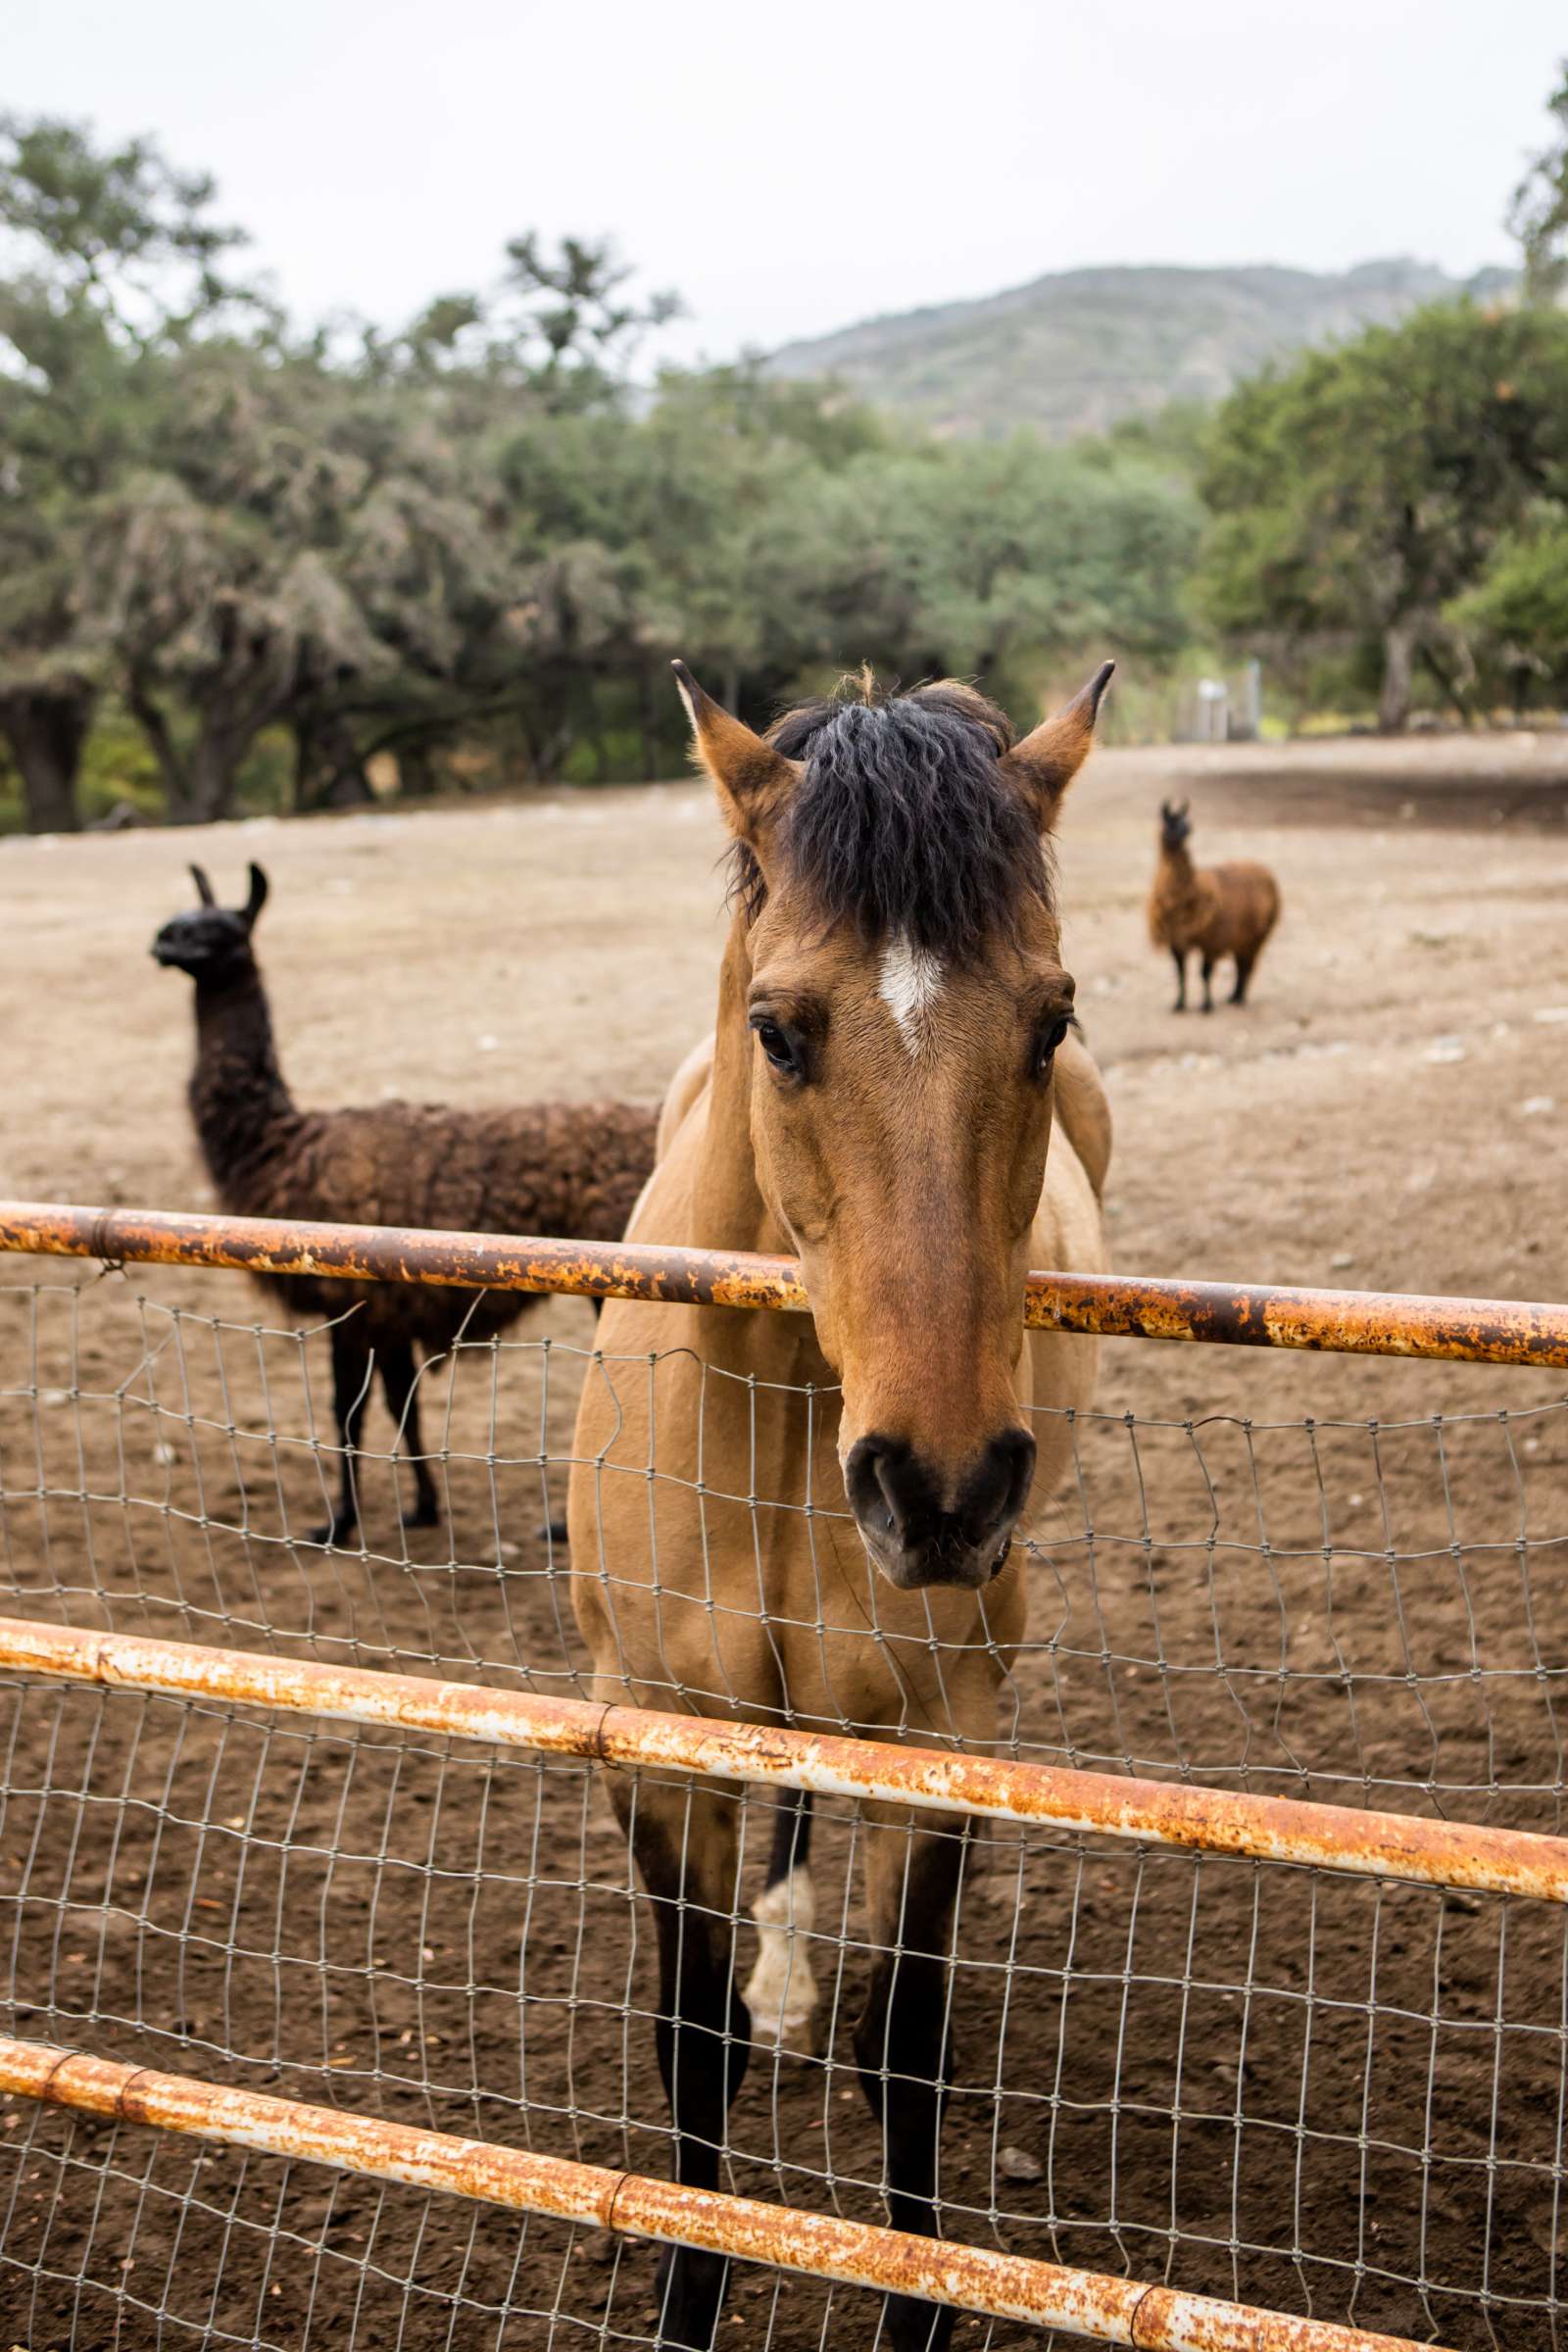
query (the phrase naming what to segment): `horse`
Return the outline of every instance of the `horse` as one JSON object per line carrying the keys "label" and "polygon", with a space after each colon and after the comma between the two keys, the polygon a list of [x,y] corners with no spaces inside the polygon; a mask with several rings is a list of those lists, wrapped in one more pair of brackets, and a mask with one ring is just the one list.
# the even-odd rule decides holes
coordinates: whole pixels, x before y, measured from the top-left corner
{"label": "horse", "polygon": [[[664,1103],[657,1163],[627,1231],[636,1242],[795,1253],[810,1305],[806,1315],[610,1300],[579,1410],[568,1497],[573,1599],[597,1699],[896,1741],[994,1743],[1000,1689],[1025,1629],[1025,1579],[1013,1537],[1033,1486],[1049,1494],[1071,1455],[1070,1412],[1091,1402],[1098,1362],[1092,1338],[1024,1331],[1022,1293],[1030,1264],[1102,1271],[1106,1261],[1100,1197],[1110,1133],[1102,1087],[1073,1029],[1073,983],[1062,964],[1050,838],[1065,789],[1088,754],[1111,663],[1023,740],[973,687],[951,681],[803,706],[759,735],[674,664],[695,746],[732,838],[732,902],[712,1038],[688,1057]],[[734,1967],[741,1791],[686,1775],[610,1770],[606,1785],[655,1912],[660,1978],[656,2039],[680,2183],[711,2190],[753,2032]],[[968,1823],[959,1817],[867,1802],[861,1845],[874,1962],[854,2041],[861,2089],[884,2133],[887,2213],[894,2228],[935,2233],[949,1960]],[[661,2342],[710,2348],[727,2285],[727,2258],[677,2246],[660,2258]],[[894,2292],[883,2315],[893,2352],[944,2352],[955,2315]],[[796,1864],[800,1807],[780,1807],[774,1866]]]}

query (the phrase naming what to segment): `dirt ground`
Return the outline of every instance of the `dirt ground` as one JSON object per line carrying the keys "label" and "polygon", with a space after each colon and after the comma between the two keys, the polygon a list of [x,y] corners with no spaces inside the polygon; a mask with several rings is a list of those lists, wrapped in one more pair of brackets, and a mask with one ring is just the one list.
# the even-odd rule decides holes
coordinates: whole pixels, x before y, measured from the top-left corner
{"label": "dirt ground", "polygon": [[[1526,2352],[1568,2339],[1561,2177],[1568,1939],[1547,1908],[1059,1840],[991,1838],[976,1856],[960,1914],[944,2224],[956,2236],[1447,2342]],[[1067,957],[1118,1119],[1109,1229],[1123,1270],[1543,1298],[1568,1298],[1561,1174],[1568,1106],[1568,737],[1102,754],[1071,797],[1060,849]],[[647,2014],[650,1936],[603,1799],[566,1768],[36,1685],[1,1693],[0,1989],[21,2034],[644,2171],[668,2163]],[[1009,1690],[1018,1752],[1256,1789],[1560,1828],[1568,1589],[1568,1432],[1562,1376],[1113,1343],[1068,1490],[1037,1510],[1032,1627]],[[703,788],[676,784],[421,812],[0,846],[1,1195],[177,1207],[211,1204],[183,1116],[190,990],[145,954],[199,856],[230,898],[257,857],[274,885],[260,940],[287,1073],[302,1102],[623,1093],[651,1100],[710,1016],[719,937],[718,834]],[[451,1530],[405,1532],[389,1460],[368,1464],[365,1549],[327,1556],[299,1541],[329,1472],[324,1343],[284,1334],[237,1277],[136,1268],[125,1278],[16,1258],[0,1265],[0,1602],[22,1613],[570,1690],[579,1667],[560,1549],[543,1542],[593,1318],[563,1300],[429,1385]],[[652,2342],[652,2251],[439,2199],[0,2106],[0,2318],[31,2352],[198,2344],[505,2348]],[[756,2058],[732,2125],[735,2186],[877,2219],[878,2149],[855,2085],[847,2032],[863,1979],[853,1821],[823,1809],[815,1966],[844,2021],[821,2057]],[[1245,1011],[1171,1017],[1171,976],[1142,927],[1159,798],[1190,791],[1200,857],[1262,856],[1281,877],[1286,912]],[[875,2338],[869,2299],[744,2271],[719,2335],[789,2351]],[[963,2351],[1041,2339],[964,2320]],[[767,1809],[749,1809],[749,1897]]]}

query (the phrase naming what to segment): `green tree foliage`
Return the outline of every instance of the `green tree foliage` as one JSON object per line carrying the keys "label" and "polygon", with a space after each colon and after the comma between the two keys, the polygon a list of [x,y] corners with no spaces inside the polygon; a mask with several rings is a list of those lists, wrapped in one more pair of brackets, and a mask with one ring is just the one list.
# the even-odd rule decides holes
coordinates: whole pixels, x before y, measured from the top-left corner
{"label": "green tree foliage", "polygon": [[104,669],[102,651],[82,629],[87,529],[94,507],[138,460],[161,403],[165,363],[194,332],[247,304],[224,270],[240,234],[212,220],[212,184],[174,172],[147,140],[100,153],[82,130],[62,122],[0,118],[0,231],[7,268],[0,279],[0,732],[20,771],[31,824],[66,829],[78,822],[75,780]]}
{"label": "green tree foliage", "polygon": [[1526,299],[1548,305],[1559,300],[1568,284],[1568,60],[1564,60],[1560,81],[1546,104],[1553,122],[1553,135],[1545,148],[1536,157],[1514,194],[1507,224],[1521,247]]}
{"label": "green tree foliage", "polygon": [[118,339],[144,350],[167,344],[231,305],[249,309],[259,300],[254,291],[227,277],[226,258],[247,241],[244,231],[212,220],[216,184],[206,175],[181,173],[169,164],[153,141],[141,137],[116,149],[97,151],[83,127],[53,118],[28,119],[0,115],[0,229],[8,231],[36,286],[67,308],[80,303]]}
{"label": "green tree foliage", "polygon": [[1242,387],[1220,410],[1210,436],[1201,488],[1213,517],[1199,583],[1201,602],[1213,624],[1242,642],[1341,648],[1373,660],[1381,675],[1379,720],[1387,730],[1405,724],[1418,661],[1462,709],[1473,674],[1470,645],[1450,616],[1456,601],[1479,582],[1496,552],[1560,478],[1568,430],[1568,316],[1536,309],[1479,309],[1467,303],[1429,310]]}
{"label": "green tree foliage", "polygon": [[1501,544],[1481,582],[1449,608],[1448,620],[1472,644],[1485,671],[1497,674],[1521,713],[1542,687],[1561,696],[1568,693],[1568,514],[1560,508],[1543,511],[1530,530]]}

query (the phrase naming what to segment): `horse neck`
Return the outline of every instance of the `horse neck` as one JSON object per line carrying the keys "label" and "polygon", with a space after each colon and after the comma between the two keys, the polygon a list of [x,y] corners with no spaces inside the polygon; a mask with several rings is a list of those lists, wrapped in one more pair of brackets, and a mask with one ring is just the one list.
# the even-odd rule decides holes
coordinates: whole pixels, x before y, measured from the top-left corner
{"label": "horse neck", "polygon": [[221,1194],[275,1150],[297,1114],[277,1060],[267,995],[259,970],[252,961],[239,974],[210,983],[196,983],[197,1056],[189,1090],[191,1110],[209,1170]]}

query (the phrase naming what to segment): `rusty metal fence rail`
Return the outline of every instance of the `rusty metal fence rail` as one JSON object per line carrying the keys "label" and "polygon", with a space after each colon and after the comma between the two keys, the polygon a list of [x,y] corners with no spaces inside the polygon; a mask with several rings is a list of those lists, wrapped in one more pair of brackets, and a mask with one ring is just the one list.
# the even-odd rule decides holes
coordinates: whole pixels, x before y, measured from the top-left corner
{"label": "rusty metal fence rail", "polygon": [[[0,1249],[110,1261],[217,1266],[258,1273],[364,1279],[799,1311],[808,1304],[795,1260],[754,1253],[428,1231],[51,1204],[0,1203]],[[1036,1272],[1026,1283],[1025,1323],[1031,1327],[1106,1336],[1568,1368],[1568,1307],[1528,1302],[1196,1282],[1159,1278]]]}
{"label": "rusty metal fence rail", "polygon": [[[542,1336],[469,1347],[426,1373],[446,1525],[406,1526],[391,1434],[366,1452],[365,1537],[343,1552],[303,1534],[332,1472],[324,1340],[227,1312],[222,1278],[119,1273],[0,1285],[0,2311],[29,2346],[342,2348],[654,2344],[653,2237],[731,2247],[746,2264],[719,2333],[779,2352],[874,2337],[873,2283],[894,2278],[965,2309],[963,2351],[1048,2340],[1314,2352],[1416,2339],[1516,2352],[1568,2343],[1568,1885],[1562,1714],[1568,1689],[1568,1405],[1527,1372],[1456,1406],[1360,1422],[1110,1408],[1079,1418],[1070,1481],[1032,1531],[1032,1614],[994,1755],[906,1747],[704,1720],[673,1678],[662,1711],[589,1698],[555,1537],[580,1381],[656,1384],[658,1360],[604,1358],[580,1307],[548,1308]],[[732,1788],[744,1863],[732,1933],[743,1975],[761,1939],[751,1913],[778,1788],[815,1791],[814,1895],[782,1930],[791,1965],[818,1988],[811,2035],[757,2057],[732,2122],[724,2193],[692,2207],[666,2186],[668,2125],[648,2058],[651,1935],[595,1772],[625,1764]],[[903,2241],[880,2226],[880,2160],[839,2029],[869,1960],[855,1888],[862,1799],[976,1818],[954,1943],[955,2063],[939,2243]],[[315,1272],[798,1307],[794,1268],[777,1262],[74,1209],[0,1210],[0,1249],[158,1265],[307,1265]],[[1556,1368],[1568,1361],[1568,1312],[1553,1307],[1034,1278],[1030,1316],[1066,1327]]]}

